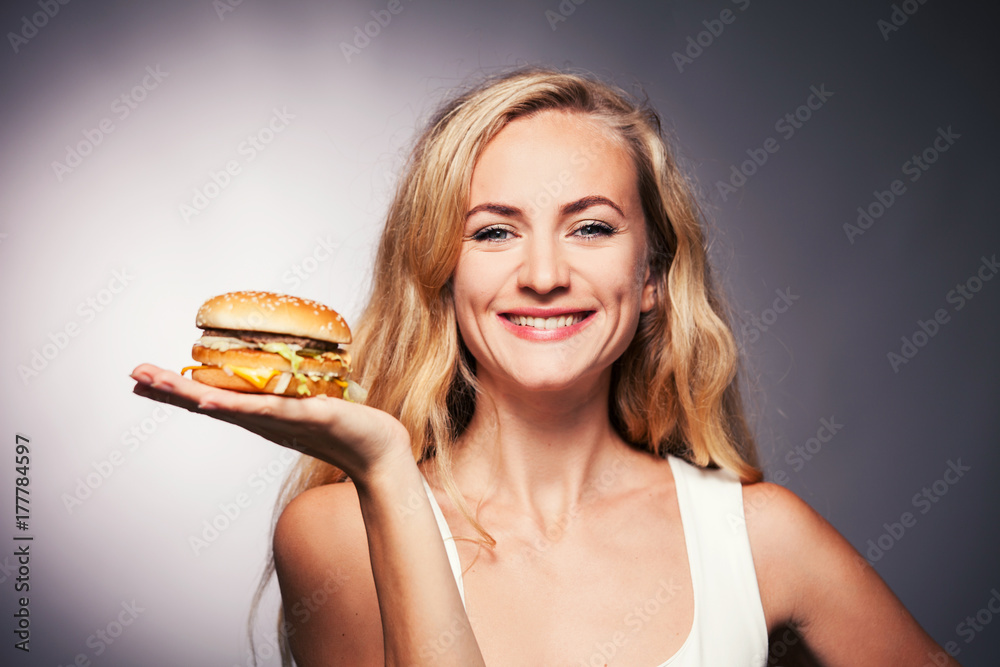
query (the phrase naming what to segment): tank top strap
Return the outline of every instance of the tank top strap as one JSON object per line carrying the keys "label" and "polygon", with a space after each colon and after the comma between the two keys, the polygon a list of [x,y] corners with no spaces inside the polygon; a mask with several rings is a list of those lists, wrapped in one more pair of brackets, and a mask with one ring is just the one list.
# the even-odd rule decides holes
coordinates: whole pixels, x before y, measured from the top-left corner
{"label": "tank top strap", "polygon": [[465,595],[461,564],[454,538],[431,488],[425,478],[421,477],[444,544],[449,561],[464,606],[465,604]]}
{"label": "tank top strap", "polygon": [[694,667],[698,665],[726,665],[730,667],[762,667],[767,663],[768,635],[746,526],[741,482],[726,470],[700,468],[674,456],[669,456],[674,475],[677,498],[689,560],[695,603],[694,619],[691,633],[681,650],[661,667]]}

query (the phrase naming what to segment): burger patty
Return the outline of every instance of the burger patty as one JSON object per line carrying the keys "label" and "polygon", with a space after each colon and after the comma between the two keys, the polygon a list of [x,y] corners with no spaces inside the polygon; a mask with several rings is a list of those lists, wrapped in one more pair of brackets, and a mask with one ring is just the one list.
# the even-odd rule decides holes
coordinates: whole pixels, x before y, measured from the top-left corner
{"label": "burger patty", "polygon": [[316,349],[324,351],[336,351],[340,348],[337,344],[310,338],[254,331],[205,328],[204,335],[236,338],[261,345],[268,343],[276,343],[297,344],[303,348]]}

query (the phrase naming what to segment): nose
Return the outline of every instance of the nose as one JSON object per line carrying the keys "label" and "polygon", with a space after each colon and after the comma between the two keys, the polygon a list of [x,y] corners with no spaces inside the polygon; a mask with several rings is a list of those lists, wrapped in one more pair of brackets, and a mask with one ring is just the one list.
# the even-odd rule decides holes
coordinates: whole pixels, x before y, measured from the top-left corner
{"label": "nose", "polygon": [[547,235],[532,235],[523,246],[525,254],[518,276],[519,287],[530,289],[539,294],[547,294],[559,288],[569,287],[570,267],[565,252],[558,240]]}

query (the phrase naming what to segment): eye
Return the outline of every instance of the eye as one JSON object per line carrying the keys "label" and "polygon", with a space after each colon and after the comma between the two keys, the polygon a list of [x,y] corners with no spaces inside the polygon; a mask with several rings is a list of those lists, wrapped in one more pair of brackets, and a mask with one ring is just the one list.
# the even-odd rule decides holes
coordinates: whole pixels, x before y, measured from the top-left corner
{"label": "eye", "polygon": [[500,242],[508,240],[514,235],[511,230],[503,226],[497,225],[493,225],[482,229],[478,231],[471,236],[472,240],[484,242]]}
{"label": "eye", "polygon": [[590,238],[609,237],[615,234],[617,231],[613,226],[601,221],[589,221],[575,230],[574,234],[586,238]]}

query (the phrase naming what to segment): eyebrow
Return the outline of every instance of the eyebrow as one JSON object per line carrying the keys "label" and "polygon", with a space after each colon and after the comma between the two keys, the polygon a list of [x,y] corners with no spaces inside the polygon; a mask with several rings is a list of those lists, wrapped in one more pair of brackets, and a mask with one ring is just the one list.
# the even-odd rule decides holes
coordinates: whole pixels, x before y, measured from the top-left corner
{"label": "eyebrow", "polygon": [[[561,215],[569,215],[578,213],[594,206],[605,205],[611,207],[624,217],[624,213],[621,208],[610,199],[600,195],[591,195],[563,205],[560,210]],[[479,212],[489,212],[504,217],[512,218],[522,215],[523,211],[519,208],[503,204],[489,202],[478,205],[467,212],[466,219]]]}
{"label": "eyebrow", "polygon": [[566,215],[577,213],[593,206],[605,205],[611,207],[624,217],[624,213],[620,207],[607,197],[596,195],[590,195],[565,205],[561,209],[561,214]]}

